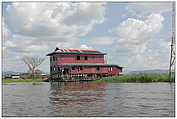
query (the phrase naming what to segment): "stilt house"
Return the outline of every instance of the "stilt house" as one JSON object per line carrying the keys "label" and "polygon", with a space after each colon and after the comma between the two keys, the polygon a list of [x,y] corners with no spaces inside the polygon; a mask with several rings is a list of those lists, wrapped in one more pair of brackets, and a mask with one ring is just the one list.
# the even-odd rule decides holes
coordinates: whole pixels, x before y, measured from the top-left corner
{"label": "stilt house", "polygon": [[106,76],[119,75],[122,71],[122,67],[112,64],[106,64],[105,61],[104,57],[106,54],[99,51],[93,50],[80,50],[66,49],[62,49],[56,48],[54,52],[47,54],[47,56],[50,56],[50,78],[55,80],[72,79],[84,79],[97,78]]}

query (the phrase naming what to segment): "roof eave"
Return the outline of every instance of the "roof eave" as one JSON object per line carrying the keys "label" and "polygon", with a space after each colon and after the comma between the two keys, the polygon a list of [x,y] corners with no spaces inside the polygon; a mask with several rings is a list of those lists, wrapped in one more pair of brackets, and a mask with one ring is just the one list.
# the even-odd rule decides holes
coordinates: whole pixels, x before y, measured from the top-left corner
{"label": "roof eave", "polygon": [[50,56],[54,54],[89,54],[102,55],[106,55],[108,53],[66,53],[58,52],[60,53],[54,52],[48,54],[45,56]]}

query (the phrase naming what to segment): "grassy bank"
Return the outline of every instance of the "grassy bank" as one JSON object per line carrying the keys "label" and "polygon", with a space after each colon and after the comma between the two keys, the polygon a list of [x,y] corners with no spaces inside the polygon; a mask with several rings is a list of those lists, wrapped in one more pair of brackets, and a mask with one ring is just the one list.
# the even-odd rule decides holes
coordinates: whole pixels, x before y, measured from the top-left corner
{"label": "grassy bank", "polygon": [[10,83],[23,82],[44,82],[42,81],[46,80],[46,78],[42,79],[34,79],[36,80],[30,79],[3,79],[2,81],[3,85],[5,83]]}
{"label": "grassy bank", "polygon": [[[135,83],[138,82],[136,83],[151,82],[169,82],[169,79],[168,74],[132,74],[130,75],[115,76],[109,77],[105,77],[99,80],[94,81],[97,82],[104,82],[117,83],[132,82],[132,83],[135,82]],[[8,83],[24,82],[32,82],[34,86],[35,85],[39,85],[43,83],[39,83],[42,82],[47,79],[34,79],[36,80],[28,79],[3,79],[2,82],[3,84]],[[171,82],[175,82],[174,78],[172,81],[171,79]]]}
{"label": "grassy bank", "polygon": [[[110,77],[106,77],[99,80],[96,80],[96,82],[109,82],[116,83],[131,82],[135,82],[139,83],[148,82],[169,82],[169,79],[168,74],[133,74],[129,75],[115,76]],[[175,82],[174,78],[171,82]]]}

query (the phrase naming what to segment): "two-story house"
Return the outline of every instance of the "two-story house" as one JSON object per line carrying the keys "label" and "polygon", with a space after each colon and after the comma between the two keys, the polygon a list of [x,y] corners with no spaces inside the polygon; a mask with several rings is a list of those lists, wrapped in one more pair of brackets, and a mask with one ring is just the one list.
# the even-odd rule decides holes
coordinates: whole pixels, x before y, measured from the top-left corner
{"label": "two-story house", "polygon": [[59,79],[57,80],[64,79],[74,79],[96,78],[106,76],[115,75],[119,75],[122,71],[122,67],[112,64],[106,64],[105,61],[104,57],[106,54],[99,51],[93,50],[80,50],[66,49],[62,49],[56,48],[54,52],[47,54],[47,56],[50,56],[50,78],[53,79]]}

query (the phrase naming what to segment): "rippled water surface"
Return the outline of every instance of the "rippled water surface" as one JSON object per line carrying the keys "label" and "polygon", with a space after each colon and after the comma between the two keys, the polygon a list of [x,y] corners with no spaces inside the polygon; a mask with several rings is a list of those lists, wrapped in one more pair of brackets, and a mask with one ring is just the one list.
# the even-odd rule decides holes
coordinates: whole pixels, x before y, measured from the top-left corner
{"label": "rippled water surface", "polygon": [[2,110],[3,116],[65,116],[166,116],[175,116],[175,84],[165,83],[105,83],[83,82],[82,83],[76,82],[69,82],[67,83],[45,83],[42,85],[32,85],[32,83],[17,83],[13,84],[3,85]]}

